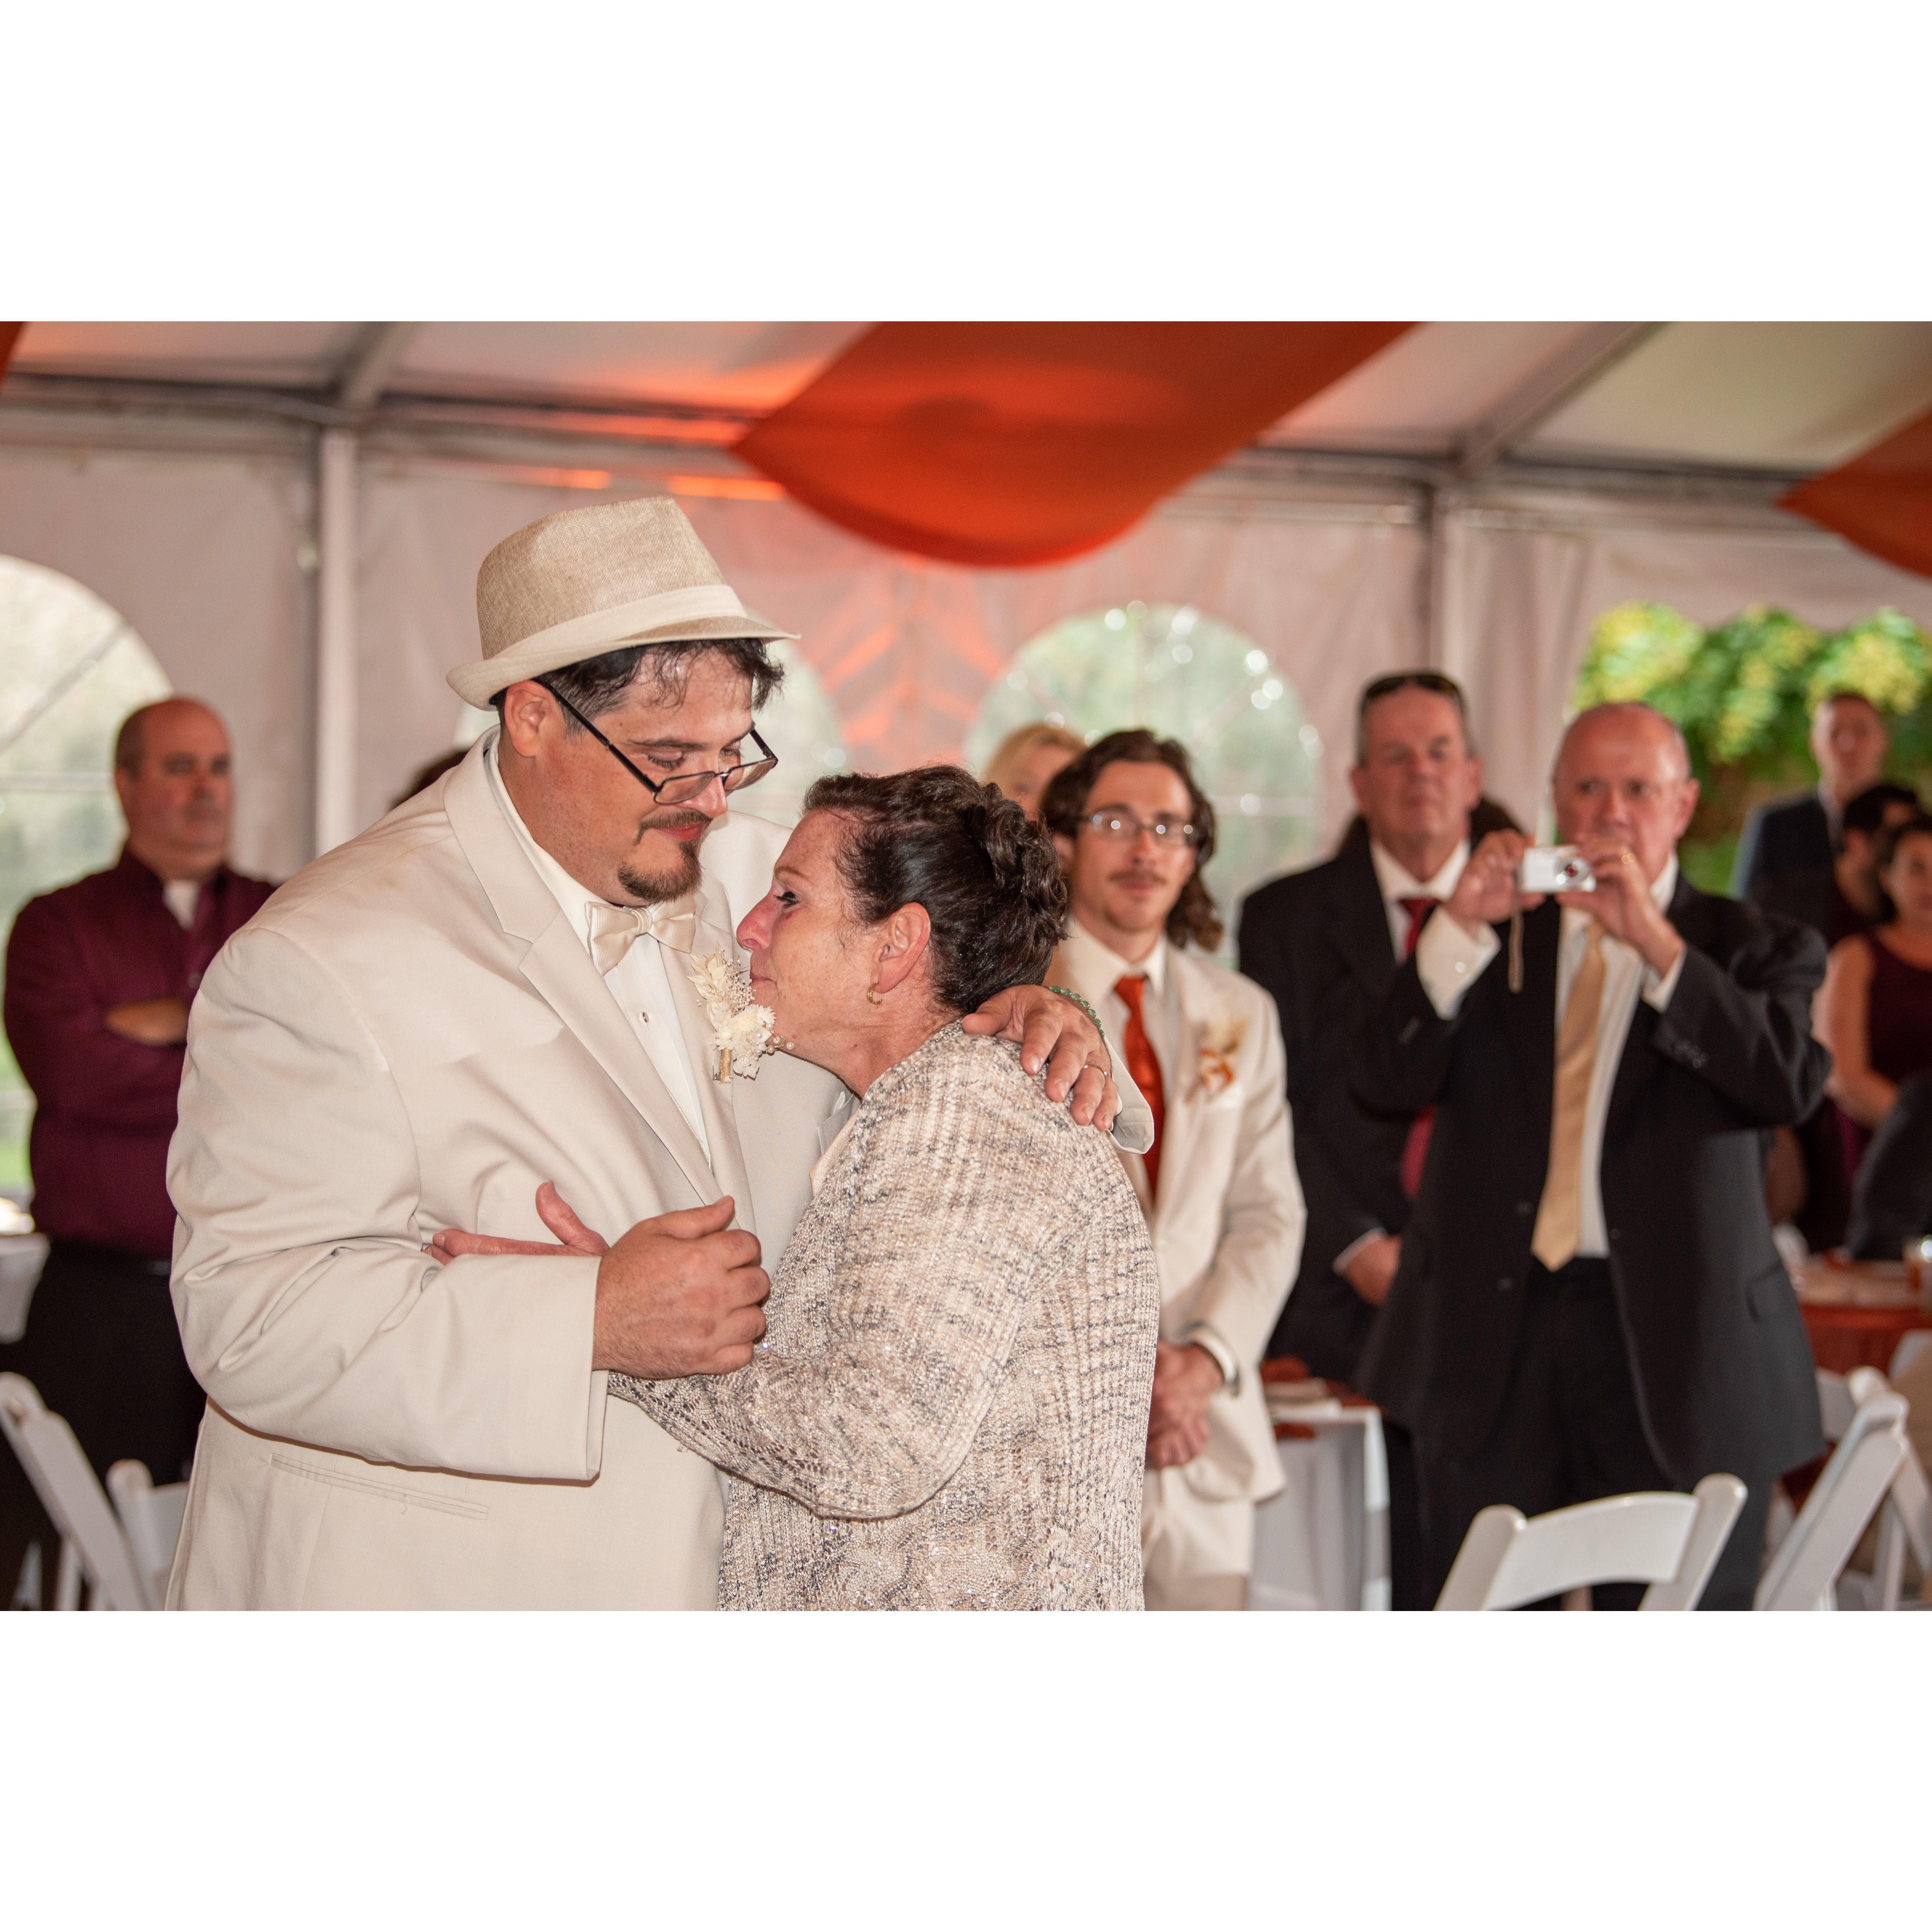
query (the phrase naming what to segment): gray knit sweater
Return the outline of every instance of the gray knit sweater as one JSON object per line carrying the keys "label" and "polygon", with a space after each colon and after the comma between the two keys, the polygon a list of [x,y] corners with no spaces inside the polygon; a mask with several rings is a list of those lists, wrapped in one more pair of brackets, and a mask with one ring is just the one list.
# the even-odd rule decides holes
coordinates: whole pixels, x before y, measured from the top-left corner
{"label": "gray knit sweater", "polygon": [[674,1436],[730,1473],[719,1579],[723,1608],[1140,1609],[1142,1473],[1160,1296],[1159,1277],[1139,1208],[1108,1139],[1075,1123],[1019,1066],[1017,1047],[967,1036],[952,1024],[874,1082],[831,1157],[772,1280],[767,1339],[751,1365],[729,1376],[642,1383],[613,1374],[610,1390],[637,1402]]}

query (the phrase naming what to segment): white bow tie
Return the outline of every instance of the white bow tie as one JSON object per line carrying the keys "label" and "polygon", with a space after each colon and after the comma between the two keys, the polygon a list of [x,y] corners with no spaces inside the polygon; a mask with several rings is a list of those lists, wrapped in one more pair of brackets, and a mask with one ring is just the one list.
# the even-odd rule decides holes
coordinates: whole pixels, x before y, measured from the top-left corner
{"label": "white bow tie", "polygon": [[621,962],[635,940],[646,933],[671,949],[688,955],[694,947],[698,924],[693,894],[673,901],[639,908],[620,907],[596,901],[587,904],[590,950],[599,976],[608,974]]}

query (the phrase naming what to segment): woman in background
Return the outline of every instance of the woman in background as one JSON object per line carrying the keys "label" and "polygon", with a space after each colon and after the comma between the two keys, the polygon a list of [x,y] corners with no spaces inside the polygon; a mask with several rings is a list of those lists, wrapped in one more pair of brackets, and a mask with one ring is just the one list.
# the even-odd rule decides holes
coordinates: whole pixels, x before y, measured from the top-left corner
{"label": "woman in background", "polygon": [[1087,747],[1079,734],[1055,724],[1038,721],[1017,728],[1003,740],[988,760],[983,775],[985,782],[996,787],[1004,796],[1018,804],[1036,823],[1039,821],[1040,800],[1052,779]]}
{"label": "woman in background", "polygon": [[1834,1064],[1826,1090],[1844,1118],[1847,1168],[1855,1173],[1872,1138],[1896,1105],[1900,1084],[1914,1076],[1932,1072],[1932,816],[1922,812],[1886,830],[1880,842],[1878,878],[1892,916],[1872,930],[1843,940],[1831,950],[1826,980],[1816,999],[1814,1030],[1832,1051]]}

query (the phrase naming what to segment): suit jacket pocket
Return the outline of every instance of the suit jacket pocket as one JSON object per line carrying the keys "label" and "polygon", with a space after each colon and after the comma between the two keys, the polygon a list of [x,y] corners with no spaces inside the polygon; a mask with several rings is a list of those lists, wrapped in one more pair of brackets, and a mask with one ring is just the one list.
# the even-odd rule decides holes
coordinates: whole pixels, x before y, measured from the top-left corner
{"label": "suit jacket pocket", "polygon": [[402,1508],[422,1508],[474,1520],[488,1520],[488,1506],[461,1498],[309,1462],[279,1453],[271,1456],[272,1466],[278,1472],[396,1504]]}

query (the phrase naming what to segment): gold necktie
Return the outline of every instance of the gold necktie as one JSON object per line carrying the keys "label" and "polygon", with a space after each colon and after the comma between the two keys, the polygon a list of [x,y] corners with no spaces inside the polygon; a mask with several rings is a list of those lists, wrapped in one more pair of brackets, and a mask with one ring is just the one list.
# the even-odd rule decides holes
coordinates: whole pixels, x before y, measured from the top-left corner
{"label": "gold necktie", "polygon": [[1573,980],[1558,1034],[1550,1150],[1546,1180],[1532,1239],[1532,1253],[1552,1273],[1574,1257],[1580,1240],[1584,1127],[1597,1048],[1598,1026],[1605,979],[1602,926],[1593,919],[1588,922],[1585,953]]}
{"label": "gold necktie", "polygon": [[672,950],[688,954],[697,938],[694,894],[688,894],[674,901],[635,909],[593,901],[587,905],[589,942],[593,962],[600,976],[608,974],[623,959],[634,941],[646,932]]}

